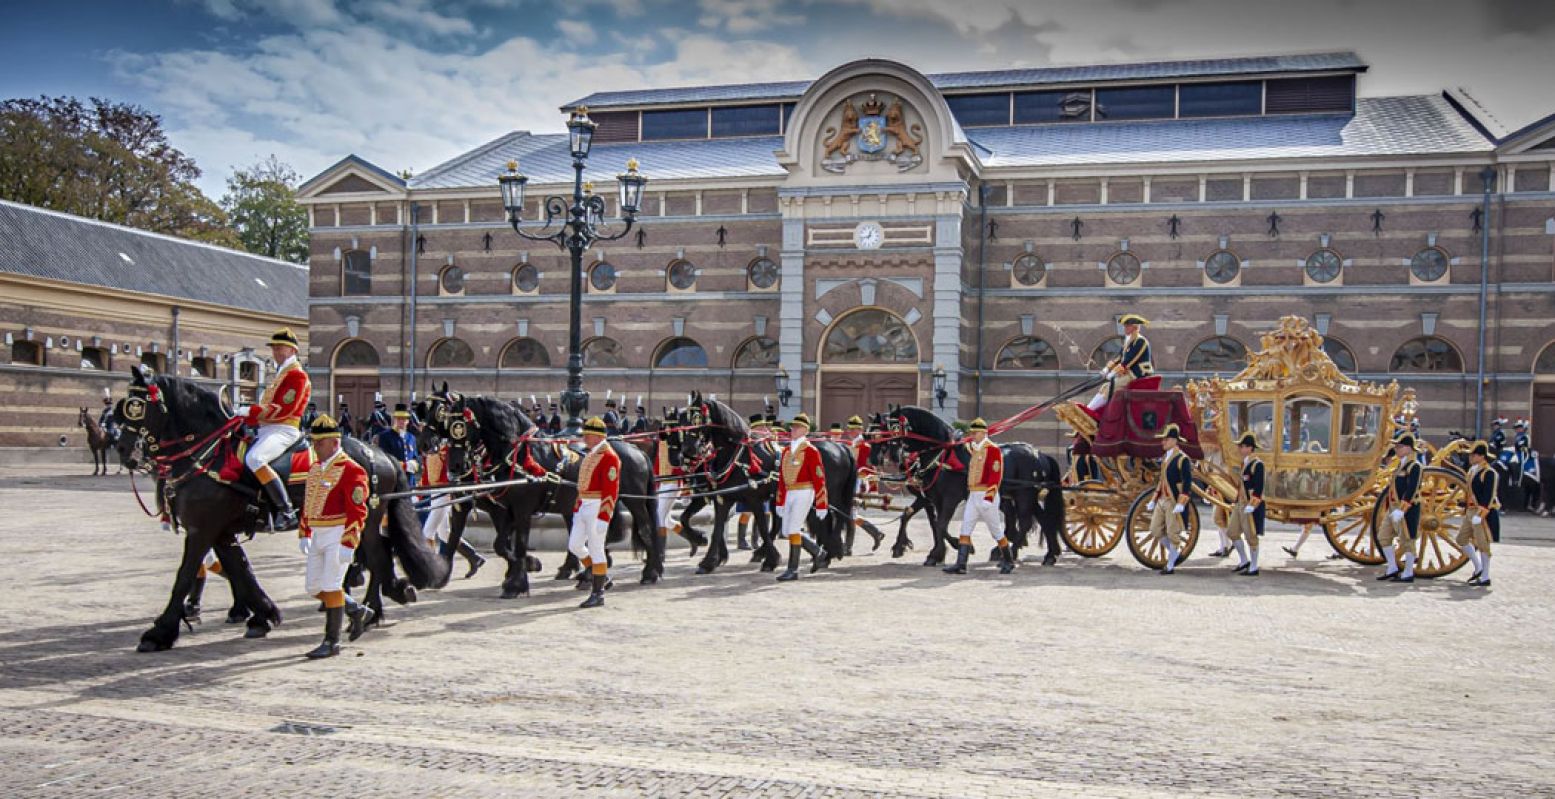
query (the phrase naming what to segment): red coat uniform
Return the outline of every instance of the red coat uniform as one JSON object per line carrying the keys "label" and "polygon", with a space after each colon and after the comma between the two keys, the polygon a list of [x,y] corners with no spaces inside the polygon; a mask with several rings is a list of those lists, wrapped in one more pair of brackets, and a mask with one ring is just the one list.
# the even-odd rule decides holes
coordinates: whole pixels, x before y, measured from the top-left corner
{"label": "red coat uniform", "polygon": [[600,500],[599,521],[610,522],[619,493],[620,469],[620,458],[608,443],[602,443],[587,454],[580,467],[578,482],[579,496],[574,508],[575,513],[580,509],[584,500]]}
{"label": "red coat uniform", "polygon": [[266,388],[260,400],[248,409],[247,422],[250,426],[280,424],[298,427],[311,396],[311,383],[304,369],[293,359],[278,372]]}
{"label": "red coat uniform", "polygon": [[1002,480],[1003,453],[992,441],[985,439],[981,447],[969,444],[970,461],[967,472],[969,493],[983,493],[985,497],[991,500],[998,489]]}
{"label": "red coat uniform", "polygon": [[303,512],[299,527],[299,537],[311,538],[312,528],[342,525],[344,529],[341,540],[342,546],[355,549],[368,513],[369,480],[366,470],[342,451],[329,461],[315,464],[308,474]]}
{"label": "red coat uniform", "polygon": [[864,484],[865,490],[873,491],[876,471],[870,463],[872,447],[865,436],[861,435],[854,438],[851,444],[859,477]]}
{"label": "red coat uniform", "polygon": [[448,466],[449,445],[445,444],[433,452],[429,453],[425,456],[425,468],[428,486],[439,486],[449,484]]}
{"label": "red coat uniform", "polygon": [[785,505],[788,490],[811,489],[815,492],[814,509],[819,510],[827,510],[827,493],[824,467],[819,450],[812,444],[806,441],[797,448],[785,447],[782,452],[780,473],[781,477],[776,500],[778,505]]}

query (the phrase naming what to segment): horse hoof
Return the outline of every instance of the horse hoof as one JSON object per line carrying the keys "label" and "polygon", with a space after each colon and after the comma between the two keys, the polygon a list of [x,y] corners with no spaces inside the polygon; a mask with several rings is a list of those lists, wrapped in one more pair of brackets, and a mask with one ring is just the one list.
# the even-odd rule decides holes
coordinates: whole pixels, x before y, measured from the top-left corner
{"label": "horse hoof", "polygon": [[514,599],[520,596],[520,592],[516,589],[504,589],[500,596],[501,599],[506,600]]}
{"label": "horse hoof", "polygon": [[927,567],[941,566],[943,563],[943,558],[928,557],[924,562],[922,566]]}
{"label": "horse hoof", "polygon": [[557,573],[552,579],[556,581],[564,581],[572,579],[573,575],[571,571],[563,570]]}
{"label": "horse hoof", "polygon": [[268,635],[269,627],[257,627],[251,626],[245,631],[244,638],[255,640],[264,638]]}
{"label": "horse hoof", "polygon": [[661,576],[657,574],[644,574],[640,580],[640,584],[645,585],[654,585],[659,583],[661,579]]}
{"label": "horse hoof", "polygon": [[694,573],[700,575],[704,575],[713,573],[716,567],[705,564],[699,564]]}
{"label": "horse hoof", "polygon": [[136,651],[140,653],[146,653],[163,651],[169,649],[170,646],[157,641],[147,640],[142,639],[138,645]]}

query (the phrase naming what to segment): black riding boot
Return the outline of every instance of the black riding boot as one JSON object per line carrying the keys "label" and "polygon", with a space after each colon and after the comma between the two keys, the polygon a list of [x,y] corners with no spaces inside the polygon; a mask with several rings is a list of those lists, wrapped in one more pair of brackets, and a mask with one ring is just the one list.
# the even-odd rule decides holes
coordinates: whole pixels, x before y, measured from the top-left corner
{"label": "black riding boot", "polygon": [[798,570],[803,549],[802,545],[795,544],[791,544],[788,567],[785,571],[777,577],[777,581],[793,581],[799,578]]}
{"label": "black riding boot", "polygon": [[960,544],[958,547],[958,553],[956,563],[941,569],[948,574],[959,574],[963,575],[967,573],[967,566],[972,547],[968,544]]}
{"label": "black riding boot", "polygon": [[604,597],[604,593],[606,589],[607,575],[601,574],[592,574],[592,589],[590,595],[584,602],[580,604],[579,608],[591,608],[603,606],[605,604]]}
{"label": "black riding boot", "polygon": [[811,573],[828,567],[832,558],[831,554],[816,541],[808,536],[801,538],[803,548],[812,558]]}
{"label": "black riding boot", "polygon": [[184,605],[184,619],[191,622],[198,621],[201,613],[201,603],[207,577],[197,577]]}
{"label": "black riding boot", "polygon": [[368,627],[376,618],[376,612],[371,607],[348,598],[348,604],[346,610],[346,615],[350,620],[348,628],[348,641],[355,641],[363,635]]}
{"label": "black riding boot", "polygon": [[1006,545],[997,548],[1001,557],[999,569],[1000,574],[1010,574],[1015,568],[1016,564],[1013,555],[1012,546]]}
{"label": "black riding boot", "polygon": [[344,619],[344,607],[334,607],[326,610],[326,620],[325,631],[323,640],[318,647],[306,653],[306,657],[310,659],[319,659],[331,657],[338,655],[340,650],[339,642],[342,624]]}
{"label": "black riding boot", "polygon": [[273,520],[273,530],[278,531],[296,529],[298,525],[297,513],[290,503],[286,488],[285,481],[277,477],[268,483],[263,484],[264,493],[272,505],[274,511]]}
{"label": "black riding boot", "polygon": [[461,537],[458,548],[458,552],[468,561],[468,570],[463,579],[469,579],[473,577],[485,563],[486,559],[467,541]]}
{"label": "black riding boot", "polygon": [[750,524],[749,519],[742,517],[738,523],[737,528],[737,550],[747,550],[752,549],[747,537]]}

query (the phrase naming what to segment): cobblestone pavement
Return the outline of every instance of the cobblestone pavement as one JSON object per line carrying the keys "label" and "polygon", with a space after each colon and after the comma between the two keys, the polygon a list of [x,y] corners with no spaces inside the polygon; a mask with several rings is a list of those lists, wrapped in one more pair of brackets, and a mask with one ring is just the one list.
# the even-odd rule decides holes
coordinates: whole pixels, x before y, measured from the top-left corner
{"label": "cobblestone pavement", "polygon": [[[135,654],[137,637],[165,601],[180,541],[140,514],[123,478],[0,476],[0,795],[9,797],[104,796],[864,796],[1555,796],[1555,599],[1546,580],[1555,562],[1555,521],[1515,516],[1496,552],[1493,590],[1466,588],[1463,575],[1406,586],[1374,583],[1371,570],[1327,558],[1327,544],[1313,540],[1296,562],[1277,550],[1295,531],[1276,525],[1266,540],[1265,574],[1257,580],[1230,577],[1226,562],[1197,556],[1174,578],[1138,568],[1124,550],[1094,562],[1069,556],[1052,569],[1031,561],[1006,578],[984,563],[960,579],[919,565],[926,542],[900,561],[881,550],[785,586],[741,561],[699,578],[682,550],[672,554],[668,583],[639,588],[633,563],[603,610],[580,612],[571,585],[542,580],[530,598],[500,601],[496,566],[408,607],[391,606],[389,622],[329,661],[307,663],[299,655],[317,642],[323,621],[302,591],[302,561],[290,536],[261,536],[247,547],[265,586],[282,605],[288,623],[260,642],[220,623],[229,593],[218,579],[206,590],[206,622],[166,654]],[[331,735],[290,734],[302,725],[330,725]]]}

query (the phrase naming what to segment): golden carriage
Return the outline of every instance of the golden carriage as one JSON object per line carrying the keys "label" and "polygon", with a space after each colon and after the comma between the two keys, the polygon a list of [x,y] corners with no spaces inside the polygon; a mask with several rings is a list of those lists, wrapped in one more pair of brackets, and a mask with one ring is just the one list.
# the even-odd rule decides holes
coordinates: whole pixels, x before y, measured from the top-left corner
{"label": "golden carriage", "polygon": [[[1218,516],[1235,511],[1240,468],[1235,442],[1246,430],[1254,433],[1267,472],[1264,498],[1268,520],[1318,524],[1336,551],[1354,562],[1374,565],[1383,562],[1373,534],[1378,520],[1390,509],[1376,503],[1392,473],[1391,444],[1397,420],[1411,421],[1416,409],[1412,390],[1354,380],[1341,373],[1322,349],[1322,338],[1302,317],[1288,316],[1260,339],[1261,350],[1251,356],[1249,365],[1231,379],[1189,380],[1184,392],[1189,412],[1197,425],[1203,457],[1194,465],[1200,499]],[[1103,479],[1082,481],[1067,491],[1066,542],[1073,551],[1089,558],[1105,555],[1125,539],[1137,560],[1156,569],[1165,564],[1165,551],[1148,541],[1149,514],[1144,510],[1159,474],[1152,460],[1132,457],[1102,458]],[[1466,509],[1467,481],[1455,458],[1461,454],[1462,441],[1430,451],[1422,482],[1418,575],[1437,576],[1455,571],[1468,559],[1453,540]],[[1093,441],[1098,432],[1095,418],[1071,404],[1056,411],[1079,435]],[[1184,558],[1195,547],[1202,524],[1199,509],[1191,504]]]}

